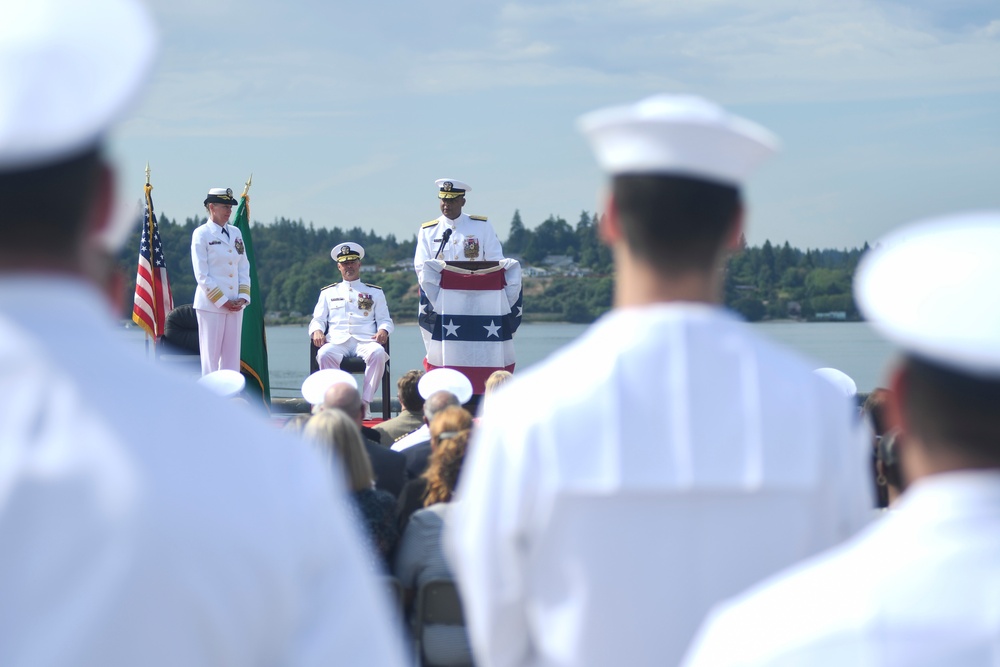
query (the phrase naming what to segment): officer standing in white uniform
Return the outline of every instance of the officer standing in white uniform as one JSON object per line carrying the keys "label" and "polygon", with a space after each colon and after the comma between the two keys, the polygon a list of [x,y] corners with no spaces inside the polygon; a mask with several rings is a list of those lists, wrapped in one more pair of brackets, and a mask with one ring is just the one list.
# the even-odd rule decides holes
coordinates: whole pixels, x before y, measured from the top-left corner
{"label": "officer standing in white uniform", "polygon": [[485,216],[471,216],[462,212],[466,199],[465,194],[471,191],[471,187],[465,183],[452,179],[438,179],[435,183],[438,189],[438,196],[442,215],[422,225],[417,235],[417,243],[414,260],[414,266],[418,279],[422,282],[421,270],[424,262],[429,259],[440,259],[446,261],[478,261],[503,259],[503,250],[495,232]]}
{"label": "officer standing in white uniform", "polygon": [[316,449],[276,431],[267,421],[148,361],[121,328],[120,289],[105,281],[136,218],[111,216],[115,173],[103,156],[106,133],[136,97],[152,69],[157,38],[145,4],[134,0],[0,0],[0,73],[0,272],[0,665],[7,667],[148,667],[406,665],[383,587],[368,569],[361,535],[347,510],[345,488]]}
{"label": "officer standing in white uniform", "polygon": [[212,188],[203,202],[209,215],[206,221],[192,233],[191,254],[195,277],[198,284],[193,303],[198,322],[200,354],[203,375],[222,369],[239,371],[243,310],[250,301],[250,267],[240,229],[228,224],[233,207],[237,202],[230,189]]}
{"label": "officer standing in white uniform", "polygon": [[891,511],[851,541],[787,571],[721,607],[709,618],[686,663],[691,667],[806,665],[817,667],[856,665],[886,667],[936,666],[991,667],[1000,664],[1000,328],[995,292],[1000,280],[1000,210],[921,223],[896,231],[874,244],[857,269],[854,290],[859,309],[874,328],[904,352],[889,374],[887,411],[903,439],[900,458],[907,489]]}
{"label": "officer standing in white uniform", "polygon": [[366,365],[362,398],[367,416],[370,403],[379,387],[389,357],[384,347],[394,328],[383,290],[377,286],[359,281],[361,262],[366,252],[360,244],[345,241],[331,249],[331,257],[336,261],[344,281],[326,286],[321,290],[309,328],[309,334],[317,351],[316,356],[320,369],[339,369],[344,356],[360,356]]}
{"label": "officer standing in white uniform", "polygon": [[481,665],[675,665],[710,606],[785,566],[847,538],[869,519],[873,505],[867,468],[870,447],[853,404],[795,354],[778,347],[720,305],[722,266],[728,249],[737,247],[744,225],[740,189],[750,172],[775,150],[776,140],[768,131],[701,98],[665,95],[584,116],[580,125],[612,180],[600,231],[613,250],[616,266],[615,308],[573,344],[509,382],[487,403],[464,469],[445,537],[477,660]]}

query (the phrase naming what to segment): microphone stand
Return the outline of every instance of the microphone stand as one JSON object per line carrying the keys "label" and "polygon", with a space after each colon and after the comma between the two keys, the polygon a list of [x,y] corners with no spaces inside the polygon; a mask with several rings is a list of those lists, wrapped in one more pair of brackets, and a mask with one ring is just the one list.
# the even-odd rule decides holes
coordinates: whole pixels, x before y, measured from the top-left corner
{"label": "microphone stand", "polygon": [[434,259],[438,258],[443,250],[443,248],[450,238],[453,230],[451,228],[447,228],[443,233],[441,241],[438,249],[436,255],[435,253]]}

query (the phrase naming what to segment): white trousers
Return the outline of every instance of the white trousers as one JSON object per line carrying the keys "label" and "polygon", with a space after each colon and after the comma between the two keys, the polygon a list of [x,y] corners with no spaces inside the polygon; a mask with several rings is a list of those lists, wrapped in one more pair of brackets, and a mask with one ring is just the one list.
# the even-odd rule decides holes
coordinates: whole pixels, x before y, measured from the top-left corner
{"label": "white trousers", "polygon": [[366,403],[371,403],[373,397],[380,386],[386,363],[389,357],[382,345],[373,340],[367,341],[359,341],[353,337],[342,343],[327,343],[320,347],[316,355],[318,365],[321,370],[330,368],[339,369],[342,359],[346,356],[360,356],[365,362],[366,366],[362,399]]}
{"label": "white trousers", "polygon": [[228,311],[211,311],[196,309],[198,325],[200,354],[202,375],[224,369],[240,371],[240,353],[243,311],[232,312]]}

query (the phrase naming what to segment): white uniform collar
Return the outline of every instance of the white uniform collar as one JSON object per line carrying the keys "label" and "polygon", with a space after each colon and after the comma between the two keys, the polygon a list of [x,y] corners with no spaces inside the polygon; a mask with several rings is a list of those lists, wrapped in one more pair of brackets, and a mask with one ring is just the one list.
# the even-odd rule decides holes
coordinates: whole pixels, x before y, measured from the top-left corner
{"label": "white uniform collar", "polygon": [[943,519],[949,517],[966,515],[969,511],[984,510],[995,512],[1000,508],[1000,470],[964,470],[930,475],[914,482],[901,497],[897,509],[915,513],[922,517]]}
{"label": "white uniform collar", "polygon": [[439,218],[444,224],[450,227],[455,228],[462,223],[470,220],[469,216],[463,212],[454,220],[449,219],[443,213]]}
{"label": "white uniform collar", "polygon": [[364,287],[364,283],[359,279],[352,281],[343,280],[342,283],[351,288],[355,290],[360,290],[361,287]]}

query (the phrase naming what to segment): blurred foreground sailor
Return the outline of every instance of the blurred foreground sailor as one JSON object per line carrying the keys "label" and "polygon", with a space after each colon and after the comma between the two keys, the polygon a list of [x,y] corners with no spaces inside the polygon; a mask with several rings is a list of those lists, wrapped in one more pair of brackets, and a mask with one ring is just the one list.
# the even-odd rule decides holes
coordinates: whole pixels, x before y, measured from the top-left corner
{"label": "blurred foreground sailor", "polygon": [[316,358],[320,369],[339,369],[344,356],[359,356],[365,361],[365,368],[362,398],[367,416],[372,399],[380,386],[388,356],[385,347],[394,328],[384,293],[380,287],[360,281],[361,260],[365,257],[364,248],[357,243],[347,242],[333,247],[331,254],[343,278],[342,282],[331,284],[321,290],[308,331],[314,346],[318,348]]}
{"label": "blurred foreground sailor", "polygon": [[611,179],[611,191],[599,229],[613,250],[616,266],[615,307],[575,343],[511,381],[487,403],[458,491],[459,501],[446,535],[478,665],[670,665],[678,663],[704,614],[717,602],[787,565],[847,538],[867,521],[872,503],[866,472],[868,444],[851,402],[795,355],[758,336],[750,327],[720,306],[721,264],[744,230],[740,190],[747,175],[776,149],[771,133],[698,97],[658,96],[633,105],[588,113],[579,124]]}
{"label": "blurred foreground sailor", "polygon": [[915,666],[991,667],[1000,664],[1000,410],[1000,308],[996,307],[996,287],[1000,282],[1000,210],[919,223],[888,235],[865,256],[857,271],[854,289],[858,307],[874,328],[904,352],[889,375],[888,413],[905,439],[899,455],[907,488],[893,511],[845,544],[785,572],[715,611],[694,645],[687,665],[708,667],[781,665],[910,667]]}
{"label": "blurred foreground sailor", "polygon": [[0,293],[0,664],[5,667],[94,666],[403,665],[380,585],[367,572],[359,535],[338,499],[345,491],[318,453],[229,402],[207,399],[203,391],[146,361],[125,339],[115,320],[122,312],[102,292],[109,267],[129,229],[110,216],[114,176],[102,153],[104,137],[142,87],[154,58],[155,31],[141,3],[128,0],[0,0]]}
{"label": "blurred foreground sailor", "polygon": [[240,229],[228,223],[233,207],[237,202],[230,189],[212,188],[203,202],[209,218],[192,233],[191,254],[197,286],[193,305],[198,319],[199,345],[203,375],[223,369],[239,371],[243,310],[250,301],[250,267]]}
{"label": "blurred foreground sailor", "polygon": [[497,235],[485,216],[470,216],[462,211],[466,201],[466,193],[471,191],[471,186],[458,180],[444,178],[435,181],[442,215],[422,225],[417,235],[417,243],[414,260],[414,266],[418,279],[421,280],[421,270],[425,261],[436,258],[446,261],[475,261],[503,259],[503,251]]}

